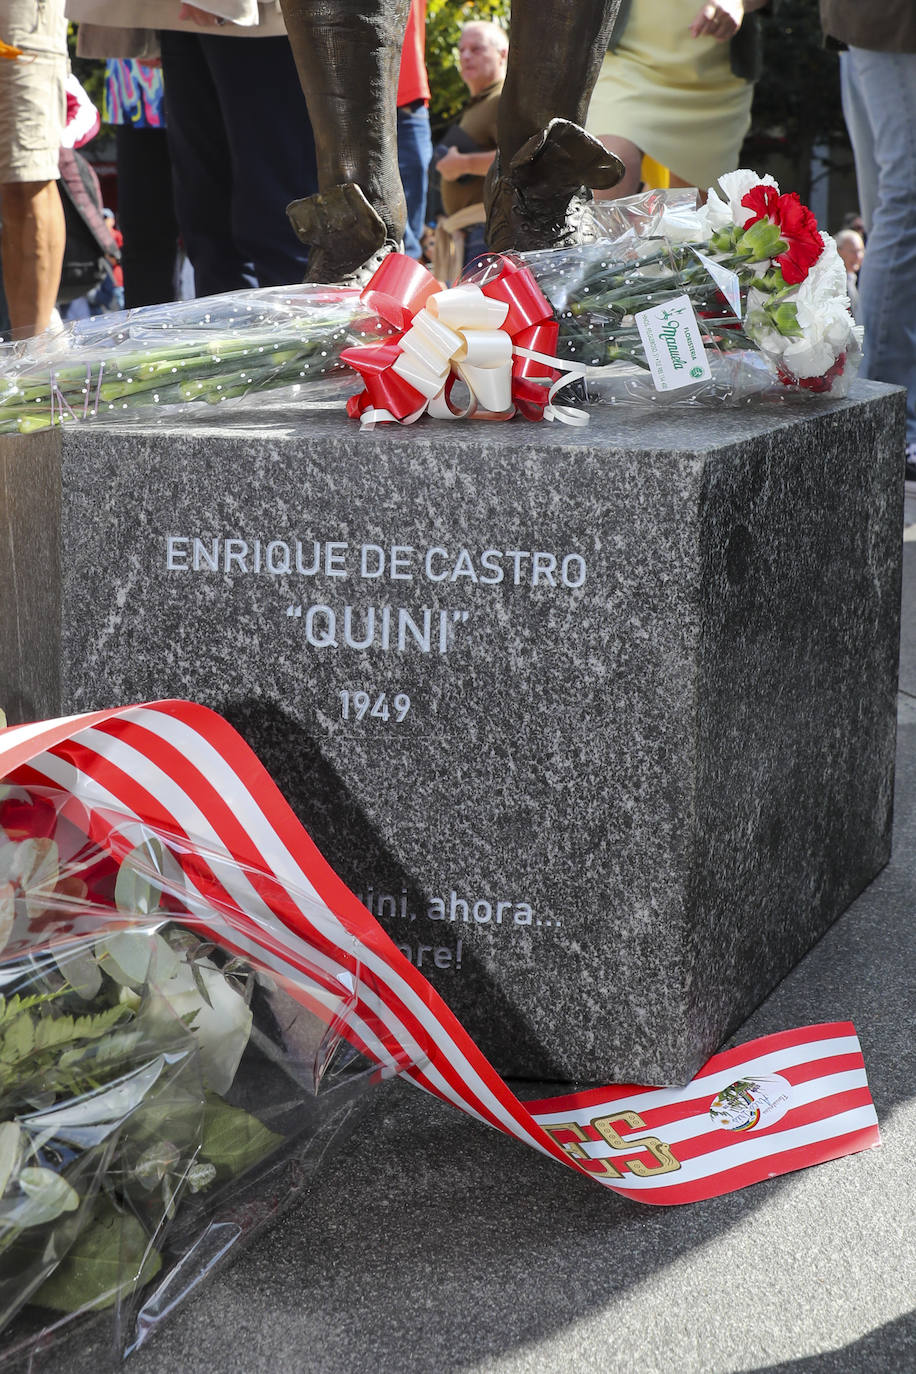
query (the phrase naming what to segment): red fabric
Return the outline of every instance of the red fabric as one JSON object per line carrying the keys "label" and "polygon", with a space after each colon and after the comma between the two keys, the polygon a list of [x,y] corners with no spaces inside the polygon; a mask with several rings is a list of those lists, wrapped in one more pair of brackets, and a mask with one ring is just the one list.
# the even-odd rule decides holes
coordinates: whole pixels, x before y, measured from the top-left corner
{"label": "red fabric", "polygon": [[[341,351],[340,358],[360,374],[365,389],[347,400],[348,417],[358,420],[368,407],[389,412],[387,418],[410,423],[426,410],[426,398],[392,369],[401,351],[401,337],[411,326],[413,318],[442,287],[423,265],[403,254],[388,254],[361,294],[361,301],[400,332],[381,345],[358,345]],[[508,313],[502,327],[521,346],[554,353],[559,327],[552,317],[552,309],[527,267],[506,257],[496,257],[500,272],[480,288],[485,296],[507,304]],[[516,408],[530,420],[541,420],[548,397],[545,387],[531,380],[530,360],[514,357],[512,371],[512,400]],[[547,379],[553,381],[560,374],[548,367]],[[452,379],[445,383],[447,401]],[[544,377],[543,365],[539,365],[537,375]],[[481,410],[479,418],[494,418]]]}
{"label": "red fabric", "polygon": [[400,106],[419,100],[429,101],[430,91],[425,64],[425,34],[426,0],[412,0],[402,52],[396,103]]}

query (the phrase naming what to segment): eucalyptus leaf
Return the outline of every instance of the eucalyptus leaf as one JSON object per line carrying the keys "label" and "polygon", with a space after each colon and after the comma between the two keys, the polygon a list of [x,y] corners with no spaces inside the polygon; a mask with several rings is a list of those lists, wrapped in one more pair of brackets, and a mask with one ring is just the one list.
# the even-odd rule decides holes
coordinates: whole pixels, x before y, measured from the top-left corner
{"label": "eucalyptus leaf", "polygon": [[12,884],[7,882],[0,885],[0,951],[4,950],[11,936],[15,918],[15,890]]}
{"label": "eucalyptus leaf", "polygon": [[53,1170],[39,1167],[26,1167],[19,1172],[18,1182],[26,1197],[4,1202],[2,1210],[2,1220],[19,1227],[28,1227],[45,1224],[65,1212],[76,1211],[80,1202],[80,1196],[68,1181]]}
{"label": "eucalyptus leaf", "polygon": [[15,1121],[7,1121],[0,1124],[0,1198],[4,1194],[12,1176],[18,1165],[21,1151],[21,1129]]}
{"label": "eucalyptus leaf", "polygon": [[147,875],[150,868],[157,873],[162,873],[165,861],[163,847],[153,836],[130,852],[119,868],[114,889],[115,905],[122,912],[133,915],[149,915],[158,911],[160,906],[161,888]]}
{"label": "eucalyptus leaf", "polygon": [[242,1173],[284,1142],[284,1137],[268,1129],[259,1120],[242,1109],[230,1106],[220,1098],[211,1094],[207,1098],[200,1155],[201,1159],[212,1164],[222,1173],[232,1176]]}
{"label": "eucalyptus leaf", "polygon": [[[86,1001],[92,1000],[99,993],[102,983],[102,976],[97,960],[92,953],[82,949],[78,952],[69,952],[52,949],[51,953],[60,972],[77,994]],[[0,929],[0,940],[2,940],[2,929]]]}
{"label": "eucalyptus leaf", "polygon": [[161,1255],[152,1247],[140,1222],[130,1213],[119,1213],[109,1199],[99,1200],[93,1219],[77,1238],[65,1257],[52,1274],[30,1299],[32,1304],[62,1312],[110,1308],[119,1297],[150,1281],[162,1268]]}
{"label": "eucalyptus leaf", "polygon": [[146,981],[151,959],[155,948],[153,937],[149,932],[138,930],[128,930],[115,933],[95,943],[95,952],[105,971],[118,983],[130,987],[137,987]]}
{"label": "eucalyptus leaf", "polygon": [[182,962],[180,956],[172,947],[168,940],[157,932],[154,938],[154,951],[149,974],[156,983],[161,983],[173,978],[178,971]]}
{"label": "eucalyptus leaf", "polygon": [[23,889],[39,888],[53,890],[59,876],[59,850],[55,841],[45,837],[22,840],[17,844],[12,871],[10,875],[13,880],[19,882]]}
{"label": "eucalyptus leaf", "polygon": [[17,859],[18,842],[2,838],[0,842],[0,882],[6,883],[11,880]]}

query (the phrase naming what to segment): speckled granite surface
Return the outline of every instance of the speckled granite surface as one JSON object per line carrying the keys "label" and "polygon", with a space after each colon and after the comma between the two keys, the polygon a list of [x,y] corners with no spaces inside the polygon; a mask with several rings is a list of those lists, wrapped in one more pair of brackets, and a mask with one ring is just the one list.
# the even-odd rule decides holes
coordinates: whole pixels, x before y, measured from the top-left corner
{"label": "speckled granite surface", "polygon": [[[715,412],[594,410],[588,428],[460,423],[360,434],[334,416],[270,411],[169,432],[67,431],[33,449],[59,475],[16,488],[25,446],[0,450],[18,512],[4,560],[0,695],[14,719],[173,695],[197,698],[222,710],[257,750],[325,854],[437,986],[501,1071],[546,1079],[685,1081],[879,870],[889,855],[899,610],[902,420],[897,392],[861,383],[847,403]],[[39,592],[11,614],[8,589],[29,578],[28,542],[54,523],[58,494],[60,566],[42,560]],[[50,667],[60,626],[59,681]]]}

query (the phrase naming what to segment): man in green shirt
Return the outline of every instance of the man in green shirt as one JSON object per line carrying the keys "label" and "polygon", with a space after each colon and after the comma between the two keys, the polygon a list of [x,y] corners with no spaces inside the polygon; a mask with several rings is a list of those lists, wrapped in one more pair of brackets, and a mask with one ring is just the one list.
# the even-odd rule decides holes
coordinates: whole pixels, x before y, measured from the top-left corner
{"label": "man in green shirt", "polygon": [[508,40],[504,31],[495,23],[474,21],[463,26],[458,50],[461,75],[471,95],[457,122],[444,134],[443,143],[447,149],[434,165],[441,178],[441,196],[445,217],[439,224],[447,234],[459,236],[461,261],[455,261],[456,275],[464,265],[485,250],[484,222],[485,212],[483,201],[485,177],[495,159],[498,142],[498,108],[507,64]]}

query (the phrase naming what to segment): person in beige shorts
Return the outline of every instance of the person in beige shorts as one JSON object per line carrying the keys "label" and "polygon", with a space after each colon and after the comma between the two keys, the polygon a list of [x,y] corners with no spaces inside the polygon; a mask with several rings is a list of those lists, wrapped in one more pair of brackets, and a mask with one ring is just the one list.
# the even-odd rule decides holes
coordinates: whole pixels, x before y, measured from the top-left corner
{"label": "person in beige shorts", "polygon": [[57,186],[59,148],[66,115],[65,85],[68,69],[64,0],[0,0],[0,39],[20,49],[23,55],[14,61],[0,60],[0,254],[13,338],[25,338],[48,327],[58,291],[65,240],[64,214]]}

